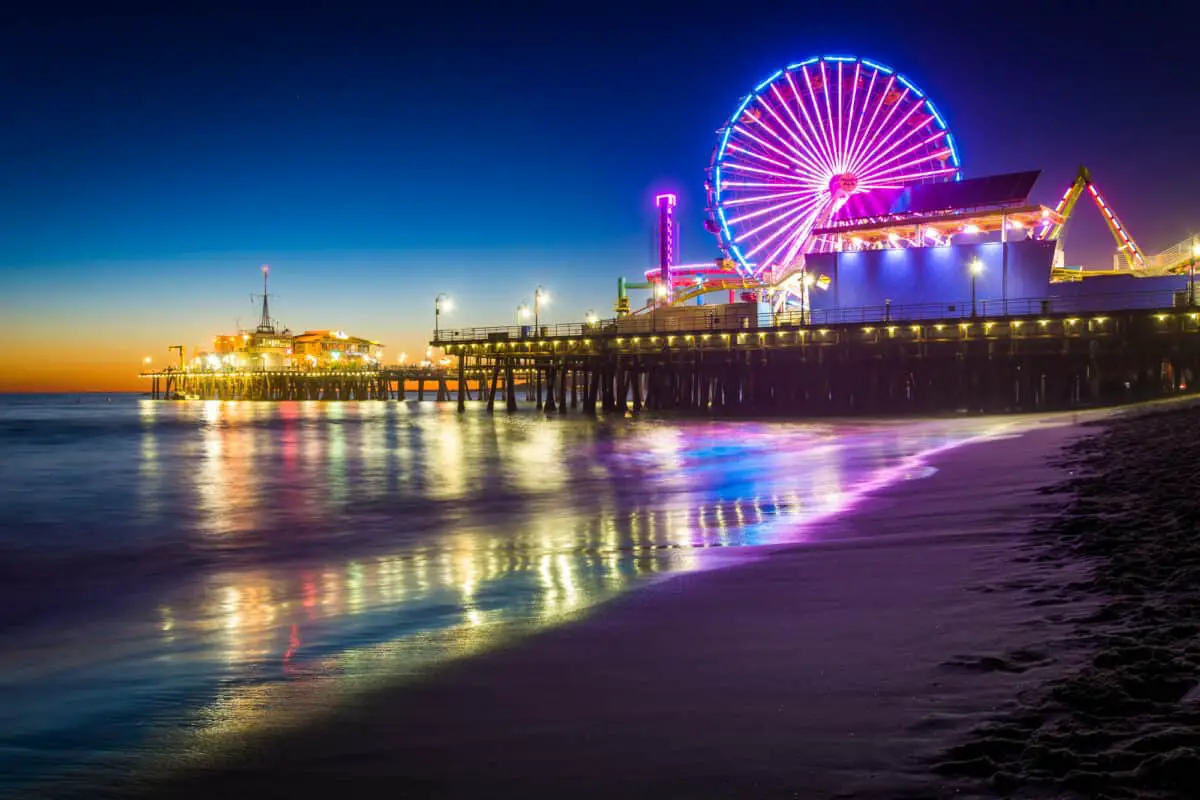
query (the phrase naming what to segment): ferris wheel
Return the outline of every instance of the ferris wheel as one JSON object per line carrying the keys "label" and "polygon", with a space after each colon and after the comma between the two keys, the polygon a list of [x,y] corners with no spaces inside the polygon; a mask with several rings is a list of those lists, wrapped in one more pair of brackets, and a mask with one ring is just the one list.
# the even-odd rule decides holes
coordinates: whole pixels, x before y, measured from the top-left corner
{"label": "ferris wheel", "polygon": [[877,189],[900,189],[910,184],[961,179],[960,164],[952,134],[931,100],[912,82],[889,67],[860,57],[825,56],[790,65],[764,80],[743,100],[721,130],[709,170],[707,187],[712,226],[725,252],[745,277],[759,279],[769,275],[780,276],[795,270],[805,254],[832,249],[834,243],[812,233],[830,222],[851,196]]}

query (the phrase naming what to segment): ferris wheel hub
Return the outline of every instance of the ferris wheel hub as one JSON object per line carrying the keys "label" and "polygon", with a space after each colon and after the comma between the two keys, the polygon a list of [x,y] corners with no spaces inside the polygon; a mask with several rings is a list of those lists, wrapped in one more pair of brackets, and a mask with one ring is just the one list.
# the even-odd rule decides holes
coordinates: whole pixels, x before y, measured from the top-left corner
{"label": "ferris wheel hub", "polygon": [[859,181],[857,176],[850,172],[845,172],[832,177],[829,183],[829,189],[834,198],[848,197],[857,189]]}

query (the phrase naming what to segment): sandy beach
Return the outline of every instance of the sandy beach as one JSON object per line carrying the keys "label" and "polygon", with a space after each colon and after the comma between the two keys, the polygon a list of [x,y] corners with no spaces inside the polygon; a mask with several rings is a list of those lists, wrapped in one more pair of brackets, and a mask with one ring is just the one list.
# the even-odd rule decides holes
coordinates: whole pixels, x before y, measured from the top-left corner
{"label": "sandy beach", "polygon": [[1063,447],[1096,430],[1069,418],[1013,426],[1019,435],[945,451],[931,461],[935,474],[886,486],[849,514],[821,524],[808,544],[766,552],[757,560],[723,569],[681,575],[607,604],[580,622],[546,632],[504,650],[452,664],[421,683],[379,692],[312,727],[248,747],[234,758],[151,785],[128,783],[112,794],[297,796],[302,793],[394,791],[409,796],[897,797],[987,794],[1001,768],[985,731],[1037,702],[1054,681],[1067,681],[1087,663],[1093,643],[1076,630],[1079,621],[1102,613],[1103,603],[1090,588],[1092,561],[1069,554],[1043,555],[1044,536],[1074,495],[1042,491],[1072,478],[1079,465],[1060,456]]}
{"label": "sandy beach", "polygon": [[1070,476],[1045,494],[1070,498],[1064,512],[1035,529],[1027,558],[1040,563],[1086,565],[1086,579],[1070,583],[1048,582],[1042,585],[1046,603],[1077,607],[1082,596],[1096,604],[1094,612],[1074,619],[1074,639],[1089,651],[1087,662],[1050,682],[956,746],[937,767],[943,774],[979,777],[1004,794],[1040,786],[1085,797],[1124,798],[1200,797],[1200,541],[1197,537],[1200,508],[1190,473],[1200,456],[1200,409],[1191,404],[1122,419],[1068,448],[1060,462]]}

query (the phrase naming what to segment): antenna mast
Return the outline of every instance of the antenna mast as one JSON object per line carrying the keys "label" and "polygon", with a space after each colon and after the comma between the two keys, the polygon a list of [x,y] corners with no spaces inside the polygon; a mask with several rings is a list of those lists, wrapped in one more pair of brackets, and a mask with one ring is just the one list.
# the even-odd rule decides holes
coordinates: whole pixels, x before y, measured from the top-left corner
{"label": "antenna mast", "polygon": [[261,269],[263,274],[264,288],[262,296],[262,305],[261,318],[256,332],[263,333],[272,334],[276,332],[270,317],[268,300],[269,296],[268,286],[269,276],[269,265],[263,265]]}

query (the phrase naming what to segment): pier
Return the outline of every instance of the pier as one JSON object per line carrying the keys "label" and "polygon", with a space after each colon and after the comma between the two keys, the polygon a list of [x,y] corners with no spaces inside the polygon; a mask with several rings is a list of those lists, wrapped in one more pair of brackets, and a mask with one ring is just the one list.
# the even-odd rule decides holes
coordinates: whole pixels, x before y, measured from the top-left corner
{"label": "pier", "polygon": [[1013,300],[991,306],[1007,313],[989,313],[988,304],[915,307],[869,307],[750,317],[729,315],[728,307],[696,308],[681,316],[634,315],[618,319],[558,325],[441,329],[430,342],[453,359],[453,366],[389,366],[336,369],[196,369],[185,366],[144,372],[154,399],[374,401],[423,400],[517,410],[524,403],[548,413],[614,413],[656,411],[805,417],[829,415],[922,414],[961,411],[997,413],[1072,409],[1158,398],[1193,391],[1200,378],[1200,310],[1178,294],[1131,298],[1146,307],[1098,312],[1095,298]]}
{"label": "pier", "polygon": [[195,369],[181,367],[143,372],[140,377],[151,381],[150,396],[154,399],[259,400],[405,400],[410,393],[417,399],[447,400],[452,396],[447,382],[451,372],[443,368],[395,367],[336,369],[281,368],[275,369]]}
{"label": "pier", "polygon": [[[940,413],[949,411],[1006,412],[1072,409],[1156,398],[1193,390],[1200,373],[1200,312],[1169,293],[1147,308],[1100,312],[1081,310],[1097,305],[1081,297],[1066,305],[1049,298],[1006,302],[1008,314],[974,314],[970,304],[929,308],[878,308],[844,309],[770,318],[733,330],[711,325],[674,326],[650,315],[593,323],[545,326],[536,332],[527,327],[441,330],[432,343],[458,359],[458,376],[483,375],[487,382],[483,402],[491,412],[499,395],[509,411],[517,408],[516,392],[504,391],[515,375],[532,373],[536,408],[557,414],[580,408],[586,413],[648,410],[804,417],[827,415]],[[458,408],[464,408],[468,396],[458,392]]]}

